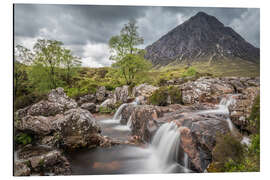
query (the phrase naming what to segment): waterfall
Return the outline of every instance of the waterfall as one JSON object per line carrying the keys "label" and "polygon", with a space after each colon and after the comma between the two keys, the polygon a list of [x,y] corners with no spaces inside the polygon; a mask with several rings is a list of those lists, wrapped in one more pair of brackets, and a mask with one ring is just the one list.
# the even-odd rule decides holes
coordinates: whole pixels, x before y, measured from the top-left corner
{"label": "waterfall", "polygon": [[130,116],[127,123],[127,127],[131,130],[132,126],[132,120],[131,116]]}
{"label": "waterfall", "polygon": [[107,102],[108,102],[112,99],[108,99],[106,100],[99,105],[101,106],[105,106],[103,105],[107,104]]}
{"label": "waterfall", "polygon": [[178,154],[180,143],[180,132],[177,125],[173,122],[169,122],[171,123],[166,123],[161,126],[155,134],[151,143],[151,147],[153,151],[153,152],[149,161],[151,166],[155,165],[155,168],[162,172],[172,172],[175,168],[179,168],[180,166],[177,162],[178,158]]}
{"label": "waterfall", "polygon": [[123,108],[127,106],[129,104],[125,103],[123,104],[119,107],[114,115],[113,120],[118,121],[122,120],[121,119],[121,115]]}
{"label": "waterfall", "polygon": [[212,114],[210,113],[217,114],[222,114],[226,116],[226,121],[228,124],[228,126],[231,132],[233,132],[234,128],[230,118],[229,117],[229,106],[235,103],[235,99],[234,99],[231,94],[230,96],[222,98],[218,106],[217,105],[217,109],[209,110],[204,110],[197,113],[200,114]]}

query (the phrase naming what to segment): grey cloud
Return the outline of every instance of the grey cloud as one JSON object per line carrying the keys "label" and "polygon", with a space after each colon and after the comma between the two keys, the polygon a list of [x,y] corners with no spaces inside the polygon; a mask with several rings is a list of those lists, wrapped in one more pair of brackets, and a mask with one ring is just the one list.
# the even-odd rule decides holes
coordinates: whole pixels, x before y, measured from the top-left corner
{"label": "grey cloud", "polygon": [[[16,4],[14,10],[14,16],[15,24],[14,28],[15,34],[15,44],[17,39],[20,39],[19,43],[26,39],[35,39],[39,37],[50,39],[55,39],[63,42],[66,46],[71,48],[76,55],[86,58],[90,57],[91,61],[95,61],[99,64],[106,65],[110,65],[108,58],[108,48],[105,48],[104,53],[91,51],[85,47],[90,44],[94,47],[99,47],[92,44],[100,44],[102,48],[104,44],[107,44],[111,36],[118,34],[123,26],[130,19],[135,19],[138,23],[140,35],[144,38],[145,42],[141,47],[143,48],[147,45],[151,44],[172,29],[200,11],[203,11],[218,18],[224,24],[233,28],[249,42],[258,47],[259,47],[260,27],[259,19],[260,15],[259,9],[237,8],[216,8],[194,7],[162,7],[130,6],[106,6],[84,5],[53,5],[31,4]],[[92,53],[87,53],[88,50]]]}

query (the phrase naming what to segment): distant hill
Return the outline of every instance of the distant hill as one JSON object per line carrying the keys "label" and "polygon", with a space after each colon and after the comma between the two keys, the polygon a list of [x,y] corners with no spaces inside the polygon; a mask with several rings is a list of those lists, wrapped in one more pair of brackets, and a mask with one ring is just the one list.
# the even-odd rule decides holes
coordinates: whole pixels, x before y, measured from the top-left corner
{"label": "distant hill", "polygon": [[221,59],[235,59],[236,62],[239,58],[240,59],[259,64],[260,54],[260,49],[253,46],[237,33],[230,27],[227,27],[216,18],[203,12],[200,12],[169,32],[151,45],[146,48],[146,53],[145,58],[151,61],[155,66],[164,66],[172,63],[177,64],[182,62],[189,63],[205,60],[210,62]]}

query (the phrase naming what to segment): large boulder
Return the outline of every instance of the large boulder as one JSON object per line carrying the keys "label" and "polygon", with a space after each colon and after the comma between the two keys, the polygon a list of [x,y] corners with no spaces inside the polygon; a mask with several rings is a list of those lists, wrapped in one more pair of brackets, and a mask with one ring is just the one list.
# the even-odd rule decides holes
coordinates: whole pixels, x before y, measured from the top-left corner
{"label": "large boulder", "polygon": [[52,89],[51,91],[48,95],[48,96],[47,100],[43,100],[27,108],[27,114],[34,116],[40,116],[38,115],[47,116],[51,116],[62,113],[67,110],[70,109],[78,107],[76,101],[70,98],[64,93],[64,89],[62,88]]}
{"label": "large boulder", "polygon": [[158,119],[156,121],[160,123],[164,123],[174,121],[178,125],[181,137],[180,149],[184,149],[185,154],[186,152],[193,166],[195,171],[202,172],[205,170],[212,160],[211,153],[215,145],[217,134],[227,134],[230,130],[225,116],[214,114],[204,114],[196,113],[192,110],[190,111],[184,110],[180,110],[182,111],[169,113]]}
{"label": "large boulder", "polygon": [[140,105],[138,106],[126,106],[125,110],[124,108],[121,114],[123,119],[128,120],[130,120],[130,127],[133,135],[138,137],[142,140],[146,142],[150,142],[153,134],[157,129],[158,125],[155,120],[160,117],[162,117],[164,113],[172,112],[178,109],[182,109],[180,105],[173,105],[165,107],[149,105]]}
{"label": "large boulder", "polygon": [[225,94],[231,94],[235,92],[234,87],[230,84],[224,80],[222,80],[218,78],[213,78],[203,77],[201,78],[200,78],[195,81],[191,81],[183,84],[179,86],[180,89],[182,93],[182,102],[187,105],[198,103],[206,102],[213,103],[217,103],[220,101],[220,97]]}
{"label": "large boulder", "polygon": [[85,109],[92,113],[96,113],[97,112],[96,109],[96,104],[92,103],[85,103],[80,106],[82,107],[80,108]]}
{"label": "large boulder", "polygon": [[132,91],[132,95],[135,97],[141,96],[146,97],[147,97],[151,96],[154,91],[158,89],[159,88],[151,85],[145,84],[141,84],[141,85],[134,87]]}
{"label": "large boulder", "polygon": [[97,100],[95,95],[93,94],[87,94],[85,95],[80,97],[78,101],[78,104],[81,105],[85,103],[96,103]]}
{"label": "large boulder", "polygon": [[117,87],[114,92],[113,97],[115,103],[120,101],[121,102],[126,103],[128,99],[129,95],[129,86],[126,85],[122,87]]}
{"label": "large boulder", "polygon": [[18,152],[17,159],[15,159],[14,168],[14,175],[17,176],[36,175],[34,174],[45,175],[67,175],[71,174],[70,164],[69,163],[66,157],[58,150],[52,149],[48,147],[42,146],[27,146]]}
{"label": "large boulder", "polygon": [[95,119],[89,111],[79,108],[75,109],[72,109],[65,112],[62,117],[58,118],[57,120],[53,122],[53,126],[56,132],[57,130],[59,137],[62,141],[62,145],[70,149],[72,149],[82,147],[91,147],[99,145],[100,141],[99,133],[101,132],[100,128]]}
{"label": "large boulder", "polygon": [[236,125],[239,129],[248,131],[252,131],[252,129],[250,129],[250,123],[248,119],[251,114],[252,108],[255,101],[255,100],[259,94],[260,89],[258,88],[260,87],[249,87],[247,88],[242,90],[242,93],[234,97],[236,101],[232,104],[229,106],[230,116],[231,121]]}
{"label": "large boulder", "polygon": [[49,116],[51,117],[40,116],[36,116],[26,115],[26,116],[19,119],[15,119],[15,123],[14,124],[16,129],[21,130],[19,131],[24,131],[43,136],[49,134],[54,130],[52,124],[55,120],[61,117],[63,115]]}
{"label": "large boulder", "polygon": [[106,88],[103,86],[99,87],[99,88],[96,93],[96,98],[98,102],[103,102],[106,98]]}

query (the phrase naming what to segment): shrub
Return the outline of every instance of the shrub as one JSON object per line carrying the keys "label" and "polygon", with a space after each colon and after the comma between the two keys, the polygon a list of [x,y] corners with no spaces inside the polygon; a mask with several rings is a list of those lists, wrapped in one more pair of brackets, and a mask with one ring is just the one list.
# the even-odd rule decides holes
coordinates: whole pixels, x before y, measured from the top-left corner
{"label": "shrub", "polygon": [[161,87],[154,92],[149,98],[149,103],[155,105],[161,106],[165,106],[168,105],[168,98],[170,98],[171,104],[181,104],[182,102],[182,98],[180,90],[177,87],[173,86],[168,86],[170,87]]}
{"label": "shrub", "polygon": [[212,152],[213,160],[208,169],[207,168],[208,172],[250,172],[259,171],[260,169],[260,136],[258,135],[253,135],[251,145],[246,149],[245,150],[246,146],[242,145],[239,140],[235,137],[231,136],[233,135],[225,134],[227,135],[221,136],[218,138],[216,146]]}
{"label": "shrub", "polygon": [[242,160],[244,151],[245,151],[244,147],[238,139],[234,136],[229,133],[224,135],[219,135],[217,136],[216,145],[212,153],[213,160],[216,164],[216,168],[220,171],[224,171],[224,169],[225,163],[226,163],[230,160],[234,161],[234,162],[238,163]]}
{"label": "shrub", "polygon": [[260,125],[260,97],[259,94],[256,98],[252,107],[251,113],[248,119],[249,121],[249,128],[252,132],[259,133]]}
{"label": "shrub", "polygon": [[110,114],[114,112],[114,110],[112,108],[108,107],[100,107],[99,110],[100,113]]}
{"label": "shrub", "polygon": [[182,95],[179,89],[180,88],[178,88],[174,86],[170,86],[168,89],[168,95],[169,95],[171,99],[171,103],[174,104],[182,104]]}
{"label": "shrub", "polygon": [[25,133],[19,133],[17,136],[16,134],[15,141],[17,144],[21,144],[26,145],[31,143],[32,141],[32,140],[31,136]]}
{"label": "shrub", "polygon": [[196,76],[197,72],[195,68],[191,67],[190,67],[183,73],[182,77],[195,76]]}
{"label": "shrub", "polygon": [[41,100],[46,98],[47,93],[30,93],[30,94],[18,96],[19,97],[15,97],[14,105],[15,111],[22,108],[26,107],[35,103]]}

